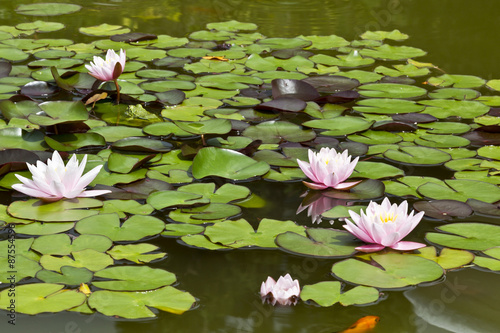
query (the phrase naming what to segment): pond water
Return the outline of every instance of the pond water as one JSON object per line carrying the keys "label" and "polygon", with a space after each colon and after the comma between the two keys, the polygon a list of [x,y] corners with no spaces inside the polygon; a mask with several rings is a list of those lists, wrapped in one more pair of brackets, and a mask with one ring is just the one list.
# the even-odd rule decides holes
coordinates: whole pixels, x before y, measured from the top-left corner
{"label": "pond water", "polygon": [[[376,303],[362,306],[343,306],[338,303],[329,307],[322,307],[301,301],[294,307],[276,307],[262,303],[259,294],[260,283],[270,276],[276,278],[287,273],[300,280],[301,286],[336,280],[332,275],[332,265],[346,258],[324,259],[297,255],[277,249],[248,248],[212,251],[188,246],[176,237],[153,236],[142,241],[158,246],[168,257],[146,265],[176,274],[177,282],[174,286],[195,296],[197,301],[194,308],[180,315],[153,309],[157,317],[148,319],[128,319],[106,316],[100,313],[88,314],[69,312],[29,315],[17,313],[16,326],[9,325],[6,311],[1,311],[0,330],[7,332],[136,332],[140,330],[157,332],[340,332],[364,316],[380,316],[380,321],[372,332],[497,332],[500,322],[498,315],[500,293],[498,273],[467,262],[466,268],[450,268],[440,280],[402,288],[381,288],[381,297]],[[500,3],[489,1],[398,1],[253,1],[231,0],[201,1],[151,0],[95,1],[71,1],[83,7],[76,13],[50,17],[22,15],[16,12],[17,6],[43,1],[0,1],[0,18],[4,27],[40,20],[59,22],[66,25],[65,29],[43,34],[43,38],[67,38],[79,43],[89,43],[100,38],[79,33],[78,29],[105,23],[128,27],[134,32],[170,35],[174,37],[186,37],[192,32],[206,29],[206,23],[234,20],[258,24],[258,32],[268,37],[288,37],[335,34],[351,41],[367,30],[399,30],[411,37],[402,44],[424,50],[428,53],[415,60],[434,64],[448,74],[474,75],[487,80],[500,78],[497,63],[499,22],[494,14],[500,10]],[[296,214],[307,188],[294,176],[287,182],[251,179],[235,183],[248,188],[265,203],[254,208],[242,206],[242,213],[237,217],[246,219],[255,229],[263,218],[294,221],[300,226],[317,227],[305,211]],[[407,176],[422,176],[452,179],[457,171],[493,170],[488,176],[497,177],[499,159],[485,153],[480,158],[493,164],[489,167],[471,167],[444,168],[440,162],[425,167],[417,163],[404,163],[379,155],[360,154],[365,159],[397,167]],[[423,242],[425,234],[446,222],[426,216],[414,232],[404,240]],[[479,222],[491,225],[498,225],[498,212],[490,214],[475,212],[471,216],[450,220],[454,222]],[[0,204],[9,205],[14,201],[27,199],[12,195],[12,191],[0,191]],[[298,123],[314,118],[284,112],[280,119]],[[172,222],[170,208],[156,210],[152,215],[166,222]],[[206,177],[203,182],[215,182],[218,188],[229,181],[219,177]],[[497,95],[499,91],[483,87],[476,87],[484,96]],[[472,151],[488,144],[487,140],[462,147]],[[403,201],[393,186],[393,192],[386,191],[395,202]],[[179,145],[185,142],[201,142],[198,137],[178,140]],[[500,247],[496,230],[490,247]],[[381,180],[392,181],[403,175],[395,173]],[[94,148],[82,148],[79,153],[98,153]],[[462,123],[473,124],[476,116],[465,117]],[[66,99],[82,98],[69,93],[58,95]],[[369,199],[352,200],[357,205],[367,205]],[[319,227],[330,228],[329,220],[324,218]],[[150,68],[166,68],[144,60]],[[480,250],[458,247],[482,256]],[[349,289],[358,284],[347,281],[344,288]],[[404,196],[411,204],[418,199],[412,196]],[[343,223],[336,220],[332,227],[340,229]],[[415,83],[417,87],[431,89],[428,84]],[[21,283],[35,283],[37,279],[31,277]],[[450,122],[459,122],[460,118],[452,114]],[[384,144],[394,144],[384,139],[373,138]],[[100,113],[98,107],[95,112],[104,119],[107,111]],[[435,199],[454,199],[454,197],[440,197],[426,196]],[[334,135],[338,140],[345,141],[345,135]],[[477,188],[463,194],[482,192]],[[444,74],[436,69],[432,76]],[[4,228],[2,235],[5,240],[8,234]],[[98,165],[97,158],[88,164]],[[255,117],[254,125],[263,118]],[[387,62],[387,67],[398,62]],[[438,117],[442,123],[446,117]],[[130,264],[124,260],[117,263]],[[492,121],[486,124],[499,125]]]}

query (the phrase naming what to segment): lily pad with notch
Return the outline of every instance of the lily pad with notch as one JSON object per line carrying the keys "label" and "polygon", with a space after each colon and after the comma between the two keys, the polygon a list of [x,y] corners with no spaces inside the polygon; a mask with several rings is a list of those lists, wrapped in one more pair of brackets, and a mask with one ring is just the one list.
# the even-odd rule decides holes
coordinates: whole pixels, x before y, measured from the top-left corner
{"label": "lily pad with notch", "polygon": [[427,241],[443,246],[459,249],[478,251],[483,251],[493,247],[500,246],[500,226],[482,223],[470,222],[464,223],[454,223],[441,226],[436,228],[439,233],[433,232],[428,232],[425,237]]}
{"label": "lily pad with notch", "polygon": [[380,295],[379,291],[376,288],[363,286],[357,286],[347,291],[342,292],[342,284],[338,281],[325,281],[310,285],[305,285],[302,290],[300,296],[302,300],[306,301],[311,300],[323,307],[328,307],[338,303],[344,306],[355,305],[361,305],[373,303],[379,299]]}
{"label": "lily pad with notch", "polygon": [[306,230],[307,236],[302,233],[298,233],[290,231],[280,234],[276,238],[276,244],[285,251],[291,253],[304,256],[320,258],[336,258],[349,256],[356,252],[355,248],[358,244],[355,237],[346,231],[340,230],[321,228],[309,228]]}
{"label": "lily pad with notch", "polygon": [[86,217],[92,216],[98,214],[98,210],[92,210],[92,208],[98,208],[103,205],[102,201],[91,198],[78,198],[74,199],[67,199],[49,203],[44,203],[42,200],[32,199],[25,201],[16,201],[9,205],[7,209],[10,215],[17,218],[48,222],[63,222],[76,221]]}

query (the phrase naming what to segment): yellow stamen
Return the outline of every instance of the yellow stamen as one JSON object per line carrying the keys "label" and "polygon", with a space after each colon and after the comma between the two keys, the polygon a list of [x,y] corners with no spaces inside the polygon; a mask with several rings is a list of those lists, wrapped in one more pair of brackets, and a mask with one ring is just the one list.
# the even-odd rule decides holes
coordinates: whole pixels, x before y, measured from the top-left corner
{"label": "yellow stamen", "polygon": [[382,212],[380,215],[380,219],[382,223],[392,222],[394,223],[397,218],[398,215],[396,214],[395,216],[393,213],[387,214],[389,213],[385,213],[385,217]]}

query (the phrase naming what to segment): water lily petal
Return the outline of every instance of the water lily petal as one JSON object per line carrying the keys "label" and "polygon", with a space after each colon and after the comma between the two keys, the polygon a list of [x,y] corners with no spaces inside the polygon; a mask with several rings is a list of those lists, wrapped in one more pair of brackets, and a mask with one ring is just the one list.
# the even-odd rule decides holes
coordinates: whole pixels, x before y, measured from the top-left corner
{"label": "water lily petal", "polygon": [[354,248],[358,251],[359,251],[367,253],[375,252],[383,250],[385,247],[385,246],[377,244],[367,244],[369,245],[365,245]]}
{"label": "water lily petal", "polygon": [[418,249],[427,246],[426,244],[419,243],[417,242],[405,241],[401,241],[391,246],[391,248],[395,250],[408,251]]}

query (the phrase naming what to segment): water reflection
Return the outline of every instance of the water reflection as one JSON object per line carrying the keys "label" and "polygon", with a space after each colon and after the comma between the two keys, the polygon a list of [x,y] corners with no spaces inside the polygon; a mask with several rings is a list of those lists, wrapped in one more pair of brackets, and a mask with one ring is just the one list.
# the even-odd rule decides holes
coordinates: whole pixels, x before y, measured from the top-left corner
{"label": "water reflection", "polygon": [[[345,200],[328,197],[321,192],[317,191],[309,191],[302,194],[301,197],[305,197],[299,206],[296,213],[298,214],[307,209],[307,216],[311,217],[312,223],[318,223],[322,222],[322,218],[321,214],[329,210],[338,205],[343,206],[349,206],[353,205],[353,202]],[[333,224],[334,220],[330,220],[330,224]]]}

